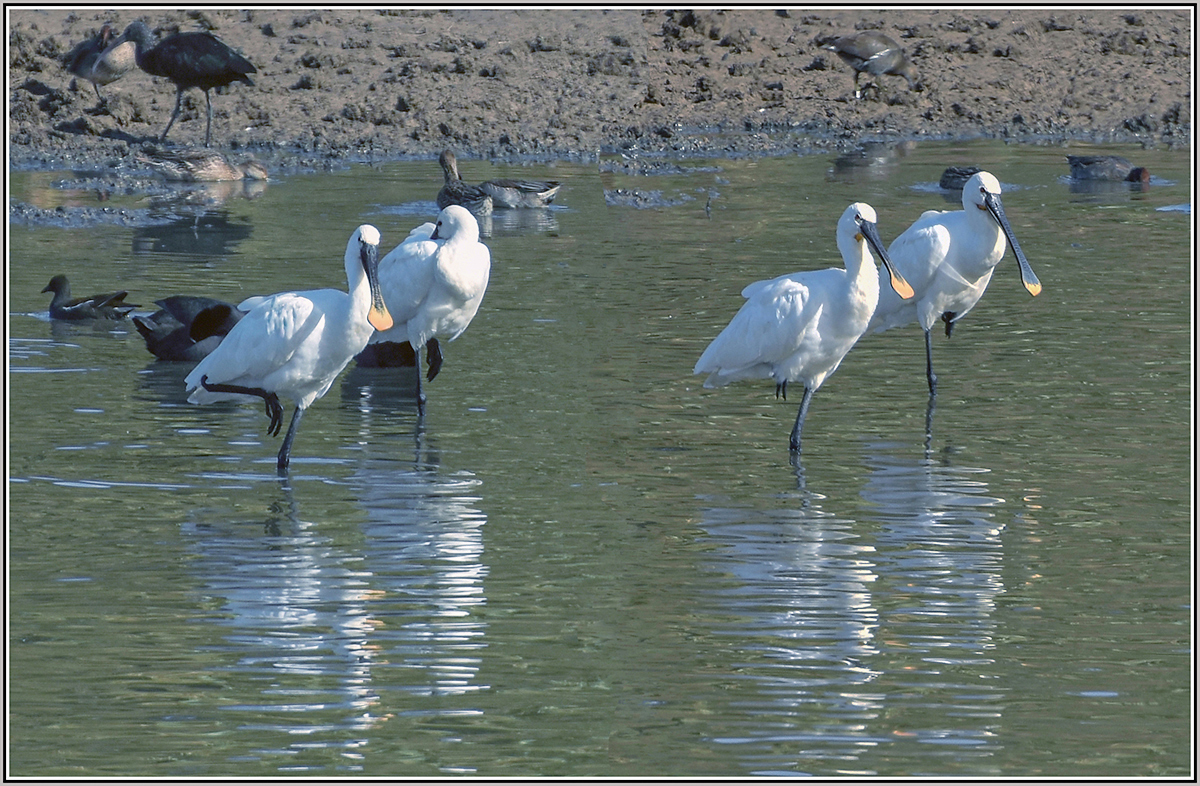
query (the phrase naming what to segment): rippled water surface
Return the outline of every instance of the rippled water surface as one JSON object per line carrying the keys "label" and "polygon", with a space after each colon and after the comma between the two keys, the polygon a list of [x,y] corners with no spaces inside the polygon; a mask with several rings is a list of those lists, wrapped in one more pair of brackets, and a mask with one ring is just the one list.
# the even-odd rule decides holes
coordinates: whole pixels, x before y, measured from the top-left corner
{"label": "rippled water surface", "polygon": [[[374,222],[389,248],[435,211],[436,162],[399,163],[320,174],[280,173],[261,193],[200,194],[208,206],[158,206],[153,227],[9,228],[9,771],[18,776],[529,775],[1179,776],[1191,771],[1191,186],[1188,151],[1110,149],[1151,168],[1149,191],[1072,192],[1060,148],[944,143],[861,156],[678,162],[684,170],[642,177],[585,165],[509,167],[462,161],[466,177],[536,176],[566,181],[556,209],[497,217],[491,226],[492,282],[475,323],[446,353],[423,420],[415,413],[412,370],[350,369],[309,412],[295,442],[291,478],[279,480],[261,406],[189,406],[181,393],[187,365],[154,362],[131,326],[64,325],[48,321],[45,282],[65,272],[79,294],[123,288],[149,312],[155,299],[185,292],[230,300],[287,289],[344,286],[341,253],[355,225]],[[955,208],[933,185],[947,163],[983,165],[1003,181],[1005,209],[1045,291],[1030,299],[1009,255],[980,305],[934,347],[941,394],[929,412],[921,331],[914,326],[864,338],[813,399],[802,463],[790,462],[786,444],[798,401],[778,402],[768,381],[706,391],[690,373],[697,356],[739,307],[746,282],[839,263],[833,227],[850,201],[872,203],[888,241],[925,210]],[[40,205],[96,204],[94,194],[53,186],[80,173],[16,173],[11,196]],[[629,207],[616,191],[660,192],[661,207]],[[146,209],[138,195],[113,195],[113,205]]]}

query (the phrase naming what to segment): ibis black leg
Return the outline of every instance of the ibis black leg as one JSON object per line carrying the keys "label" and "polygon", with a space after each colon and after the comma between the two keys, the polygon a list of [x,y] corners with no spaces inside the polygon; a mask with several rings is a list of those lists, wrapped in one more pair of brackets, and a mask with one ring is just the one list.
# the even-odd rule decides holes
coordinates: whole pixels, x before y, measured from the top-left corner
{"label": "ibis black leg", "polygon": [[204,145],[206,148],[210,146],[212,111],[210,94],[209,90],[205,90],[207,109],[207,113],[206,136]]}
{"label": "ibis black leg", "polygon": [[267,432],[272,436],[277,436],[282,425],[283,409],[278,397],[274,392],[269,392],[264,389],[218,383],[208,384],[206,375],[201,378],[200,385],[207,391],[239,394],[260,397],[264,400],[267,416],[272,419]]}
{"label": "ibis black leg", "polygon": [[927,367],[927,377],[929,389],[931,397],[936,396],[937,378],[932,365],[932,344],[931,331],[927,328],[924,332],[925,336]]}
{"label": "ibis black leg", "polygon": [[791,433],[789,445],[791,451],[797,453],[801,452],[801,433],[813,393],[812,389],[806,386],[803,395],[795,423]]}
{"label": "ibis black leg", "polygon": [[430,382],[436,377],[443,363],[443,357],[438,340],[435,338],[430,338],[426,345],[427,354],[428,374],[427,378]]}
{"label": "ibis black leg", "polygon": [[177,97],[173,113],[166,127],[159,138],[159,142],[161,143],[165,142],[166,137],[181,110],[181,106],[183,90],[177,88]]}
{"label": "ibis black leg", "polygon": [[280,473],[285,472],[288,468],[290,461],[290,453],[292,444],[301,419],[305,410],[297,406],[292,417],[289,427],[278,455],[277,464],[277,468]]}

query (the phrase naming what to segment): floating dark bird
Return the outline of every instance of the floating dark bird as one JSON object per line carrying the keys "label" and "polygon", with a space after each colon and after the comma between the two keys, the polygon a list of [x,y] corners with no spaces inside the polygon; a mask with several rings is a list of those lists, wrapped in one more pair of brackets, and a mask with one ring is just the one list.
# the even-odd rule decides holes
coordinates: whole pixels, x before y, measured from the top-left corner
{"label": "floating dark bird", "polygon": [[968,180],[975,174],[982,171],[979,167],[969,166],[950,166],[944,170],[939,181],[939,187],[944,190],[955,191],[961,191]]}
{"label": "floating dark bird", "polygon": [[63,63],[67,71],[76,76],[92,83],[99,101],[103,104],[105,100],[99,90],[99,86],[108,84],[118,79],[135,66],[135,48],[134,43],[112,38],[113,28],[105,23],[97,35],[80,43],[64,56]]}
{"label": "floating dark bird", "polygon": [[181,110],[182,95],[188,88],[201,88],[206,95],[207,117],[205,147],[210,145],[212,113],[210,90],[237,82],[254,85],[248,75],[257,71],[254,65],[208,32],[188,32],[172,34],[154,46],[150,31],[142,21],[135,21],[128,26],[122,36],[123,40],[132,41],[136,48],[136,64],[146,73],[167,78],[176,85],[177,95],[174,112],[158,141],[163,142]]}
{"label": "floating dark bird", "polygon": [[1128,160],[1119,156],[1088,155],[1084,156],[1067,156],[1071,177],[1076,180],[1123,181],[1148,184],[1150,180],[1150,174],[1145,167],[1136,167]]}
{"label": "floating dark bird", "polygon": [[[445,178],[445,184],[438,196],[438,205],[440,210],[451,204],[459,204],[467,208],[477,215],[486,215],[492,212],[492,207],[511,208],[541,208],[550,205],[562,186],[559,181],[520,180],[503,178],[486,181],[476,186],[462,182],[458,172],[456,158],[450,150],[444,150],[439,159]],[[486,202],[490,196],[490,207]]]}
{"label": "floating dark bird", "polygon": [[230,304],[207,297],[178,295],[156,301],[161,309],[148,317],[132,316],[133,323],[145,341],[148,350],[160,360],[197,362],[213,351],[244,314]]}
{"label": "floating dark bird", "polygon": [[468,184],[461,180],[458,172],[456,157],[450,150],[444,150],[439,157],[439,162],[444,174],[444,184],[436,199],[439,211],[451,205],[459,205],[466,208],[476,216],[484,216],[492,214],[494,204],[492,196],[480,187]]}
{"label": "floating dark bird", "polygon": [[877,32],[868,31],[842,37],[823,47],[836,53],[842,60],[853,68],[855,73],[855,97],[860,99],[861,95],[858,85],[858,81],[860,73],[867,73],[875,77],[885,74],[903,76],[907,81],[909,89],[914,88],[917,77],[916,67],[907,59],[900,45],[887,36]]}
{"label": "floating dark bird", "polygon": [[250,180],[268,180],[268,172],[263,165],[249,156],[237,161],[219,152],[202,148],[190,148],[175,150],[168,150],[149,147],[136,156],[136,160],[149,166],[169,181],[190,182],[208,182]]}
{"label": "floating dark bird", "polygon": [[123,291],[72,299],[68,280],[65,275],[55,275],[41,292],[54,292],[49,308],[50,318],[61,320],[112,319],[121,319],[139,305],[125,303],[124,299],[129,292]]}

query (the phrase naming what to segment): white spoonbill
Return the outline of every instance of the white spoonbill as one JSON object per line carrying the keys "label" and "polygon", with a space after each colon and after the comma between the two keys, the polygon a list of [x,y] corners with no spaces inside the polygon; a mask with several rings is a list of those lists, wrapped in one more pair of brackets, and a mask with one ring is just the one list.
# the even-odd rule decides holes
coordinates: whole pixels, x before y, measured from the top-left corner
{"label": "white spoonbill", "polygon": [[432,381],[439,371],[443,358],[437,338],[452,341],[464,332],[477,312],[488,284],[490,272],[490,251],[479,239],[478,223],[472,213],[462,206],[449,205],[440,212],[436,225],[426,223],[411,231],[407,238],[381,260],[379,266],[380,289],[395,323],[391,330],[380,330],[370,340],[371,344],[408,341],[417,355],[418,407],[423,411],[424,395],[421,391],[419,364],[421,347],[427,347],[428,380]]}
{"label": "white spoonbill", "polygon": [[939,317],[945,324],[945,333],[949,338],[955,323],[973,308],[985,292],[995,267],[1004,256],[1007,239],[1018,262],[1023,285],[1033,297],[1040,293],[1041,285],[1022,251],[1004,212],[999,181],[991,173],[980,171],[971,176],[962,189],[963,211],[926,211],[889,246],[888,253],[895,268],[915,288],[916,298],[903,300],[883,290],[869,328],[875,333],[919,321],[925,334],[928,385],[931,396],[936,395],[937,378],[932,367],[931,328]]}
{"label": "white spoonbill", "polygon": [[898,273],[894,272],[877,231],[875,210],[864,202],[850,205],[838,221],[837,243],[846,267],[794,273],[750,284],[741,291],[747,302],[701,356],[692,373],[709,373],[704,387],[720,387],[732,381],[770,377],[776,381],[776,395],[785,397],[788,381],[800,381],[804,386],[804,393],[790,438],[790,450],[801,451],[801,433],[812,395],[833,372],[866,329],[879,297],[880,284],[871,250],[880,258],[889,272],[891,286],[902,297],[912,297],[912,289]]}
{"label": "white spoonbill", "polygon": [[364,224],[357,228],[346,245],[345,264],[349,292],[327,289],[282,293],[254,300],[258,303],[229,332],[220,345],[190,372],[185,380],[189,403],[196,404],[261,397],[271,420],[268,433],[278,435],[283,417],[280,395],[293,399],[297,405],[277,458],[280,473],[288,468],[292,443],[304,410],[325,394],[344,367],[364,347],[375,329],[386,329],[393,325],[379,289],[377,268],[380,233],[374,226]]}

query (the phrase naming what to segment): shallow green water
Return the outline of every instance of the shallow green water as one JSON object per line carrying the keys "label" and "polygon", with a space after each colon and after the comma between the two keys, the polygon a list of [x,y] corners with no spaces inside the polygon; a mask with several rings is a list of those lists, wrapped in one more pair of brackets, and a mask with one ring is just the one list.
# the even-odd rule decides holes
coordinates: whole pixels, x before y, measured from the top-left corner
{"label": "shallow green water", "polygon": [[[474,179],[513,173],[566,180],[560,209],[492,230],[493,280],[476,321],[446,352],[423,422],[413,408],[410,374],[352,368],[308,414],[295,444],[291,479],[279,481],[261,407],[191,407],[181,397],[185,365],[154,363],[130,325],[110,331],[49,323],[42,288],[53,273],[68,273],[78,293],[127,287],[136,303],[184,292],[231,299],[286,289],[344,285],[340,254],[355,225],[374,222],[389,247],[431,214],[440,176],[434,161],[280,176],[254,199],[233,198],[199,218],[153,228],[9,229],[9,771],[14,775],[273,776],[610,775],[1185,776],[1191,764],[1191,213],[1158,208],[1191,203],[1188,153],[1110,149],[1149,167],[1157,178],[1148,193],[1071,194],[1061,150],[980,143],[920,145],[872,166],[840,166],[831,157],[681,162],[705,170],[663,177],[628,177],[577,164],[513,169],[463,162]],[[797,402],[776,402],[769,382],[705,391],[689,371],[700,352],[739,307],[741,287],[756,279],[839,264],[833,225],[850,201],[871,202],[888,241],[924,210],[954,208],[931,186],[947,163],[984,165],[1005,183],[1004,207],[1045,290],[1034,300],[1021,289],[1012,256],[1002,262],[983,301],[935,351],[941,390],[928,438],[923,343],[917,326],[864,338],[813,400],[801,468],[791,462],[785,445]],[[604,189],[659,190],[681,204],[650,210],[605,206]],[[62,198],[46,186],[62,173],[14,175],[11,194],[25,200]]]}

